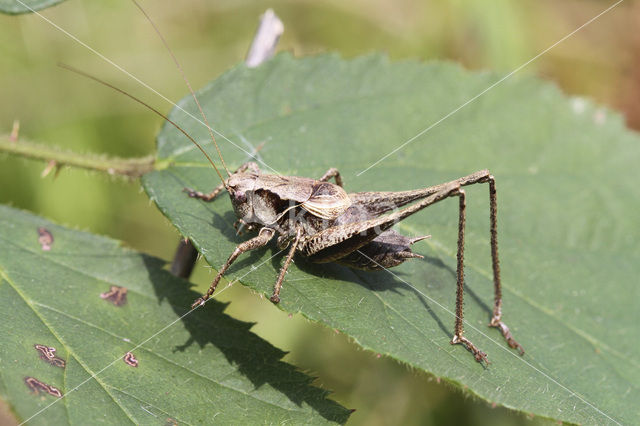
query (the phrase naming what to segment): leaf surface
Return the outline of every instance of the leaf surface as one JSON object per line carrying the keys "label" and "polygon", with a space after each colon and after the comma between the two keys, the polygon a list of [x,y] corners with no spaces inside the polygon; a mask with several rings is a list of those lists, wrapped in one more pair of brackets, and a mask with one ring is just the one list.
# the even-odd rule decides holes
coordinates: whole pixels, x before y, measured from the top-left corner
{"label": "leaf surface", "polygon": [[[345,60],[330,56],[296,59],[283,53],[257,70],[235,67],[199,92],[198,97],[215,129],[227,163],[234,169],[248,159],[253,147],[266,143],[260,154],[262,171],[318,178],[331,166],[340,169],[348,192],[407,190],[441,183],[487,168],[497,177],[499,238],[504,290],[504,319],[527,352],[523,358],[507,347],[498,330],[487,328],[493,301],[488,222],[488,185],[467,187],[465,335],[489,355],[491,365],[483,369],[463,347],[449,344],[454,330],[457,200],[445,200],[396,225],[396,229],[409,236],[432,234],[432,238],[413,246],[426,259],[409,261],[388,271],[364,272],[333,264],[314,265],[297,256],[282,289],[280,308],[303,315],[349,335],[362,347],[391,357],[461,385],[486,400],[529,413],[575,423],[630,423],[640,418],[640,332],[638,270],[640,229],[637,225],[640,139],[624,127],[621,117],[580,98],[567,98],[554,85],[531,78],[510,78],[436,125],[429,127],[500,79],[501,75],[465,71],[456,65],[441,63],[391,62],[377,55]],[[182,234],[190,238],[213,267],[220,268],[237,244],[248,237],[236,236],[232,225],[236,218],[226,195],[210,203],[188,198],[181,189],[188,187],[207,192],[220,182],[202,155],[174,128],[166,124],[158,138],[158,170],[144,177],[145,190]],[[243,255],[226,273],[230,279],[257,267],[242,283],[269,296],[284,256],[274,245]],[[170,114],[214,156],[205,126],[177,108]],[[196,118],[200,116],[189,96],[178,105]],[[407,145],[362,174],[358,174],[407,141]]]}
{"label": "leaf surface", "polygon": [[[329,423],[346,421],[349,411],[327,398],[326,392],[310,385],[310,378],[280,360],[284,353],[250,332],[251,324],[236,320],[222,313],[226,305],[212,300],[207,306],[188,315],[189,303],[196,295],[187,282],[176,278],[163,269],[164,261],[120,247],[117,241],[62,227],[28,213],[0,206],[0,393],[20,419],[36,424],[57,424],[204,424],[216,421],[227,424],[288,423]],[[54,237],[49,250],[43,250],[39,240],[39,228],[44,228]],[[121,303],[107,295],[114,286],[127,288],[126,300]],[[26,386],[31,377],[43,385]],[[129,351],[137,361],[122,359]],[[52,387],[59,390],[64,397],[59,400]]]}

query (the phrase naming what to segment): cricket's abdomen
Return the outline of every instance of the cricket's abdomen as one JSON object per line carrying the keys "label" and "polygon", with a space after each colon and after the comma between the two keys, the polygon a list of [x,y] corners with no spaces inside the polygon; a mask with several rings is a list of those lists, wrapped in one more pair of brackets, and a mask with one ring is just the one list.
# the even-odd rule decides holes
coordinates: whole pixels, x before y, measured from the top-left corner
{"label": "cricket's abdomen", "polygon": [[306,230],[306,237],[301,242],[298,249],[301,254],[308,258],[311,262],[320,263],[335,262],[359,269],[375,270],[397,266],[410,258],[422,258],[411,251],[410,245],[427,237],[410,238],[400,234],[390,227],[395,223],[375,214],[359,203],[353,203],[347,210],[334,221],[322,223],[327,227],[318,226],[313,229]]}
{"label": "cricket's abdomen", "polygon": [[427,237],[410,238],[400,234],[394,230],[389,230],[382,233],[371,242],[343,257],[336,260],[336,262],[353,268],[367,270],[377,270],[394,267],[411,258],[423,258],[423,256],[411,251],[410,245]]}

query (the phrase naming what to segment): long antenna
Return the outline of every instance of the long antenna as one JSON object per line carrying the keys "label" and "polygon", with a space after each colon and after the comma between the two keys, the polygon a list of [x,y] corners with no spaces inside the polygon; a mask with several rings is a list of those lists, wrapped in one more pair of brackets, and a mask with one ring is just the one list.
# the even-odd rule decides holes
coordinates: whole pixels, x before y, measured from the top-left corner
{"label": "long antenna", "polygon": [[223,166],[228,175],[231,176],[222,156],[221,151],[215,139],[212,129],[191,85],[186,76],[182,67],[165,39],[151,18],[136,0],[131,0],[142,13],[149,22],[163,43],[165,47],[173,59],[195,102],[202,116]]}
{"label": "long antenna", "polygon": [[65,69],[95,81],[120,93],[143,105],[168,122],[185,135],[205,156],[214,168],[226,189],[228,189],[225,181],[215,164],[210,157],[198,142],[197,142],[183,129],[173,121],[153,107],[136,97],[115,86],[92,75],[63,63],[58,63],[58,66]]}

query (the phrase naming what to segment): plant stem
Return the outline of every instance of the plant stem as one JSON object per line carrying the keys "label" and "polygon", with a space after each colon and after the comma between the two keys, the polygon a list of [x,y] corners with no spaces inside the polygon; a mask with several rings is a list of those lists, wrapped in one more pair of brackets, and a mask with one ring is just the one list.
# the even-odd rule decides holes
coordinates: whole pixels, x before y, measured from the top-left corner
{"label": "plant stem", "polygon": [[120,175],[135,178],[153,170],[154,162],[154,157],[152,156],[125,159],[114,157],[110,157],[103,155],[81,154],[75,152],[63,150],[57,147],[40,144],[20,139],[17,141],[12,140],[9,135],[0,135],[0,152],[4,152],[25,157],[30,159],[47,161],[57,167],[68,166],[82,168],[106,173],[112,175]]}

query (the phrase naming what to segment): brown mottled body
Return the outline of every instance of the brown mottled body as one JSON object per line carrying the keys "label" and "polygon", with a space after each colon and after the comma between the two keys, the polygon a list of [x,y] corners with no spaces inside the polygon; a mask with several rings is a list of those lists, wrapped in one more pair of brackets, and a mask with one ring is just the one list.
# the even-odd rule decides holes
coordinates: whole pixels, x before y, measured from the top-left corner
{"label": "brown mottled body", "polygon": [[[500,330],[510,346],[524,353],[523,349],[512,337],[508,327],[501,320],[502,299],[497,244],[497,205],[494,179],[486,169],[450,182],[417,190],[393,192],[373,192],[345,193],[339,172],[332,168],[319,179],[262,174],[255,163],[250,162],[243,165],[224,182],[208,194],[186,189],[190,197],[211,201],[224,189],[228,191],[239,223],[249,229],[260,229],[257,236],[239,245],[219,271],[206,294],[193,303],[193,307],[201,305],[212,295],[223,275],[240,254],[264,246],[278,233],[277,246],[282,249],[290,248],[276,282],[271,300],[275,303],[280,301],[279,294],[286,271],[296,253],[315,263],[337,262],[353,268],[372,270],[394,267],[411,258],[423,258],[409,249],[412,244],[427,237],[408,238],[392,229],[394,224],[431,205],[452,196],[459,197],[459,222],[457,268],[457,291],[455,331],[451,343],[464,345],[480,363],[488,357],[463,335],[464,245],[464,235],[466,204],[463,186],[479,183],[489,183],[490,190],[491,248],[493,264],[495,295],[493,315],[489,325]],[[336,184],[328,183],[329,178],[335,178]]]}

